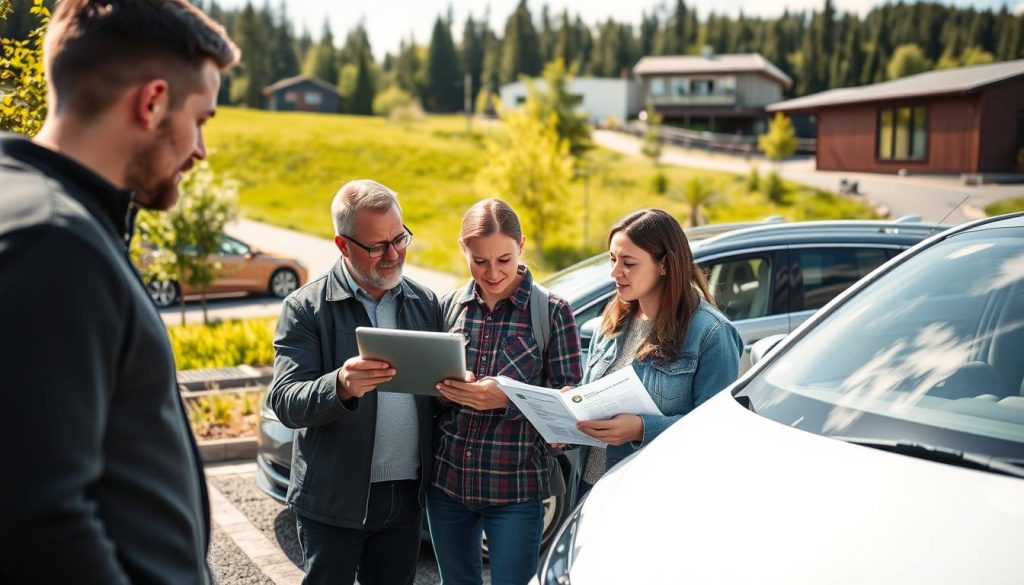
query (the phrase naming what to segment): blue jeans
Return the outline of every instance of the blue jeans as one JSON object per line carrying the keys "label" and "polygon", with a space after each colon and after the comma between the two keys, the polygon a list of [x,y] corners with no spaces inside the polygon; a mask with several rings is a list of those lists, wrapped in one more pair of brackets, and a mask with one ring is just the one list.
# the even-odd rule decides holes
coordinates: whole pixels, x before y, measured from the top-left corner
{"label": "blue jeans", "polygon": [[540,496],[523,503],[500,505],[466,505],[432,487],[428,493],[427,504],[428,523],[441,578],[441,585],[482,585],[483,576],[481,538],[483,531],[487,532],[492,585],[525,585],[537,572],[544,515],[544,507]]}

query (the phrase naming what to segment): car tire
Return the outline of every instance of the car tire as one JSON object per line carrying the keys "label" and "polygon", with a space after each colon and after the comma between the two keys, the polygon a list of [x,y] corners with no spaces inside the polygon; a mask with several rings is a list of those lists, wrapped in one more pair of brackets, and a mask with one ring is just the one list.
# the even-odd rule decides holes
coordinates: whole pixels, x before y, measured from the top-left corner
{"label": "car tire", "polygon": [[268,285],[268,291],[270,295],[279,298],[284,298],[299,287],[299,282],[298,276],[292,269],[283,268],[274,271],[270,278]]}
{"label": "car tire", "polygon": [[146,287],[148,292],[155,305],[159,308],[166,308],[171,306],[179,299],[180,289],[177,283],[172,280],[151,280]]}

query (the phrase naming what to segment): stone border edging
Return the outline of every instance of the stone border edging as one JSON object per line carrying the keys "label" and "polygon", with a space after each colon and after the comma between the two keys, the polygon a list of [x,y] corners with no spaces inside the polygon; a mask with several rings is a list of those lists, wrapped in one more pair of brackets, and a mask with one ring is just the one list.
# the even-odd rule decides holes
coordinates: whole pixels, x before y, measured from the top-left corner
{"label": "stone border edging", "polygon": [[197,440],[200,456],[204,463],[210,463],[240,460],[255,460],[258,448],[258,440],[254,437],[241,437],[243,438],[222,439],[203,441]]}
{"label": "stone border edging", "polygon": [[302,581],[304,572],[294,565],[275,543],[271,541],[211,483],[207,482],[207,486],[211,505],[212,521],[224,531],[227,535],[257,567],[259,571],[277,585],[293,585]]}

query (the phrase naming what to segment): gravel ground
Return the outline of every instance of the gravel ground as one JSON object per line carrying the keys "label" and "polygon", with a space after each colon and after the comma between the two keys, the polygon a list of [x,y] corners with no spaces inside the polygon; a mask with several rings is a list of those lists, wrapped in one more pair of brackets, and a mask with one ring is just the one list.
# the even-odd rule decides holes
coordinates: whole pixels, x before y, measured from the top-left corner
{"label": "gravel ground", "polygon": [[212,531],[209,557],[211,569],[216,585],[273,585],[273,582],[262,573],[224,531],[215,526]]}
{"label": "gravel ground", "polygon": [[[285,507],[268,497],[256,487],[254,473],[208,477],[209,481],[272,542],[278,545],[289,559],[297,566],[301,566],[301,554],[297,541],[294,515]],[[252,584],[271,584],[231,541],[229,537],[215,529],[210,556],[211,568],[219,585]],[[421,549],[417,570],[415,585],[436,585],[440,581],[431,546],[425,543]]]}

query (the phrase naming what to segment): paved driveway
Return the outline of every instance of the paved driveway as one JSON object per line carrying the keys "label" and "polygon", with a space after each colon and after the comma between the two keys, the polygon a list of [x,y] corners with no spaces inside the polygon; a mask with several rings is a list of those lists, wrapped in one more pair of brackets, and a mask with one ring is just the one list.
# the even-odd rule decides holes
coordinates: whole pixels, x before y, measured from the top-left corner
{"label": "paved driveway", "polygon": [[[816,171],[813,158],[783,162],[776,167],[784,178],[836,193],[841,179],[859,182],[859,190],[866,199],[886,207],[893,218],[917,213],[927,222],[962,223],[978,218],[970,209],[977,210],[994,201],[1012,197],[1024,196],[1024,185],[965,186],[960,183],[958,177],[925,175],[901,177],[881,174]],[[699,152],[666,145],[663,149],[662,163],[743,174],[749,173],[751,166],[756,164],[762,173],[768,172],[774,164],[764,159],[745,159],[731,155]],[[627,154],[640,156],[642,143],[639,138],[616,131],[598,130],[594,132],[594,141],[603,146]],[[969,197],[965,206],[953,209],[965,196]]]}

